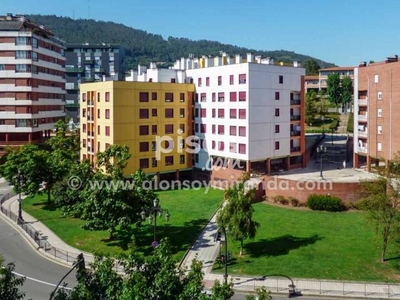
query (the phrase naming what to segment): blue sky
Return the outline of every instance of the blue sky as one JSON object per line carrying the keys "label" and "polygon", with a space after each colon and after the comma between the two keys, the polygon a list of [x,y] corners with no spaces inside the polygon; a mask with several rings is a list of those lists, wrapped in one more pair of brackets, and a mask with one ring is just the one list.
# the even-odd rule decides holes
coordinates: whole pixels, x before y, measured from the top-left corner
{"label": "blue sky", "polygon": [[166,0],[42,0],[1,0],[1,15],[8,12],[30,14],[49,14],[80,18],[89,18],[120,23],[152,33],[160,34],[165,38],[169,36],[213,40],[245,47],[263,50],[274,50],[283,49],[313,56],[342,66],[355,65],[361,61],[382,60],[387,56],[399,54],[400,39],[396,33],[400,26],[398,14],[400,7],[400,1],[394,0],[280,0],[241,0],[219,1],[204,0],[200,1]]}

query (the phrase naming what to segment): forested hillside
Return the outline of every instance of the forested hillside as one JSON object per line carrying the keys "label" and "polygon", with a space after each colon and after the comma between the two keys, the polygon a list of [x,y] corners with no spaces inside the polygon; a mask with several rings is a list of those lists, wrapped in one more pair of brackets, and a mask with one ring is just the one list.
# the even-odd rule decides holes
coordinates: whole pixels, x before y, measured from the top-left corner
{"label": "forested hillside", "polygon": [[[168,37],[167,41],[160,34],[152,34],[145,31],[136,29],[118,23],[100,21],[81,19],[75,20],[65,17],[34,15],[29,15],[28,18],[37,23],[45,26],[54,32],[54,34],[69,43],[100,43],[102,42],[120,44],[126,49],[126,56],[127,68],[136,68],[138,63],[146,65],[150,62],[163,62],[167,65],[171,64],[177,59],[181,57],[188,57],[192,52],[195,56],[208,55],[217,55],[222,51],[232,55],[240,53],[244,55],[248,52],[253,52],[253,54],[273,57],[277,61],[282,61],[286,62],[295,61],[303,62],[312,57],[296,53],[292,51],[279,50],[271,51],[260,51],[212,41],[204,40],[195,41],[185,38],[180,38]],[[333,64],[316,59],[321,67],[328,67],[333,66]]]}

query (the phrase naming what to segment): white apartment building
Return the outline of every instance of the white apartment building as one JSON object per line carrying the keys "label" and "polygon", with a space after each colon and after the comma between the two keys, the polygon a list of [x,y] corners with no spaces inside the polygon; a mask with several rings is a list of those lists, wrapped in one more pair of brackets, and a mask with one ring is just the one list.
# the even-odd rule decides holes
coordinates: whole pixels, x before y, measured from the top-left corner
{"label": "white apartment building", "polygon": [[277,64],[271,59],[264,59],[248,54],[245,59],[238,55],[231,57],[224,55],[212,58],[206,57],[191,59],[182,59],[176,62],[172,69],[157,69],[154,63],[147,69],[139,66],[138,73],[132,74],[131,80],[143,81],[164,82],[190,82],[195,84],[196,90],[196,95],[194,103],[194,134],[200,138],[201,150],[194,155],[194,167],[199,170],[212,170],[214,178],[225,179],[231,176],[229,170],[235,171],[245,171],[256,174],[269,174],[275,171],[300,167],[304,167],[305,138],[304,133],[304,81],[305,69],[295,64],[288,66],[281,63]]}

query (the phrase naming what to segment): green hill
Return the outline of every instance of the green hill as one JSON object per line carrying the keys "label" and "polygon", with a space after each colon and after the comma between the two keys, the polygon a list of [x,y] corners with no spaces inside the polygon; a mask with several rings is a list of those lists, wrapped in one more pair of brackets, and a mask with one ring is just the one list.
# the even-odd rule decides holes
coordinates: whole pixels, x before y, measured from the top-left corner
{"label": "green hill", "polygon": [[146,31],[135,29],[118,23],[81,19],[76,20],[66,17],[60,17],[52,15],[28,15],[27,17],[32,21],[44,26],[53,31],[55,35],[69,43],[99,43],[103,42],[122,45],[126,50],[126,58],[127,68],[136,68],[138,64],[146,65],[150,62],[163,62],[167,65],[171,65],[175,60],[193,54],[196,56],[209,55],[216,56],[222,51],[232,55],[240,53],[243,54],[250,52],[267,57],[272,57],[277,61],[289,62],[294,61],[304,62],[308,59],[315,59],[321,67],[329,67],[335,65],[312,57],[285,50],[264,51],[246,48],[222,43],[216,41],[200,40],[196,41],[185,38],[179,38],[169,37],[165,40],[161,35],[148,33]]}

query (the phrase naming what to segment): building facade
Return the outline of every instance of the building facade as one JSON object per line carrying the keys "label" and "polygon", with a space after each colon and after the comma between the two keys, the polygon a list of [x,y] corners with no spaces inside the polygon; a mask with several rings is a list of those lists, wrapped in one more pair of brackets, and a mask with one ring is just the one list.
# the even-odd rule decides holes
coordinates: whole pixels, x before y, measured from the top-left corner
{"label": "building facade", "polygon": [[107,43],[97,44],[68,44],[66,51],[66,88],[67,92],[66,99],[66,112],[76,123],[79,118],[79,91],[81,83],[108,80],[124,80],[125,70],[125,60],[124,49],[118,45],[106,44]]}
{"label": "building facade", "polygon": [[56,122],[65,117],[64,109],[65,99],[65,49],[64,42],[56,38],[51,31],[40,25],[34,23],[22,16],[15,16],[9,14],[0,17],[0,153],[4,153],[4,147],[11,145],[22,145],[29,142],[40,143],[44,138],[48,137]]}
{"label": "building facade", "polygon": [[354,165],[356,168],[364,166],[370,171],[372,165],[377,164],[381,161],[388,162],[396,158],[400,150],[400,136],[397,131],[396,120],[400,120],[400,63],[397,57],[388,57],[384,62],[374,63],[369,64],[363,63],[354,71],[354,102],[355,106],[354,119]]}
{"label": "building facade", "polygon": [[319,70],[319,75],[313,76],[305,76],[305,90],[306,94],[309,90],[314,90],[318,92],[318,91],[322,90],[326,91],[327,89],[327,80],[329,75],[332,74],[339,74],[341,79],[346,76],[350,77],[354,82],[354,71],[355,67],[332,67],[330,68],[324,68]]}
{"label": "building facade", "polygon": [[149,174],[172,174],[174,178],[179,178],[179,172],[192,169],[192,156],[190,151],[186,151],[192,131],[192,111],[194,92],[194,85],[190,84],[107,81],[103,82],[82,84],[80,105],[81,117],[81,160],[88,159],[95,163],[97,152],[103,151],[113,144],[127,145],[132,155],[125,170],[125,175],[129,175],[140,169]]}

